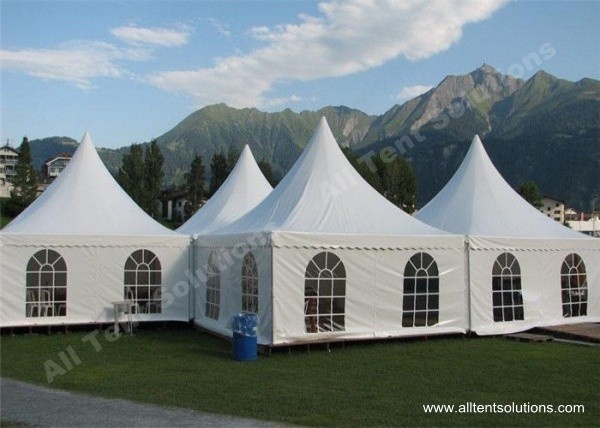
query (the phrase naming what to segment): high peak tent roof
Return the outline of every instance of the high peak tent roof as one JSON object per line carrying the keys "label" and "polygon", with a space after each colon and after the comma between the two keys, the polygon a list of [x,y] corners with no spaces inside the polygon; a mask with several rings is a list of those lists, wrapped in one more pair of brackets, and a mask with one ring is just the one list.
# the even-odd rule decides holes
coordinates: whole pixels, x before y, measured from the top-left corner
{"label": "high peak tent roof", "polygon": [[24,211],[1,232],[25,234],[90,235],[174,235],[175,233],[159,224],[144,212],[127,194],[118,184],[106,168],[99,157],[87,131],[68,165],[49,187]]}
{"label": "high peak tent roof", "polygon": [[449,232],[467,235],[534,238],[588,238],[584,235],[576,232],[547,217],[522,198],[502,177],[489,158],[477,134],[473,140],[471,146],[458,170],[442,190],[425,206],[415,215],[421,221]]}
{"label": "high peak tent roof", "polygon": [[322,118],[307,147],[289,172],[274,190],[254,209],[229,226],[214,232],[218,234],[231,234],[267,231],[282,231],[345,234],[393,235],[438,235],[446,233],[422,223],[399,209],[376,191],[361,177],[347,160],[337,143],[325,119]]}
{"label": "high peak tent roof", "polygon": [[249,148],[246,144],[234,168],[225,181],[205,205],[200,209],[185,223],[176,232],[187,234],[206,234],[232,223],[255,207],[271,192],[272,188],[260,170]]}

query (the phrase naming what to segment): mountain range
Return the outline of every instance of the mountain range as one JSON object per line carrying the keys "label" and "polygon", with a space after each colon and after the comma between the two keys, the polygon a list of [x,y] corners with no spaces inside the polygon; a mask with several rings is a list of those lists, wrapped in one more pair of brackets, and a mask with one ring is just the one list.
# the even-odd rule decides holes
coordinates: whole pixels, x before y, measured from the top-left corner
{"label": "mountain range", "polygon": [[[207,106],[191,114],[157,140],[165,158],[165,185],[180,184],[194,155],[201,154],[207,166],[215,152],[241,149],[247,143],[258,160],[267,160],[272,164],[275,175],[283,176],[295,161],[307,143],[321,116],[325,116],[340,145],[349,147],[359,155],[379,155],[400,152],[412,165],[417,175],[419,186],[418,202],[421,207],[438,192],[459,166],[474,135],[479,134],[495,165],[510,184],[515,187],[527,180],[535,180],[543,193],[563,200],[578,210],[589,210],[594,197],[600,194],[600,82],[589,77],[573,83],[540,71],[525,81],[503,74],[486,64],[466,75],[448,76],[427,92],[402,104],[395,105],[381,116],[369,115],[359,110],[343,106],[326,107],[316,111],[295,112],[289,109],[273,113],[263,112],[254,108],[236,109],[223,104]],[[77,142],[65,136],[30,141],[36,167],[52,154],[74,151]],[[116,149],[100,149],[99,153],[108,168],[115,174],[128,147]]]}

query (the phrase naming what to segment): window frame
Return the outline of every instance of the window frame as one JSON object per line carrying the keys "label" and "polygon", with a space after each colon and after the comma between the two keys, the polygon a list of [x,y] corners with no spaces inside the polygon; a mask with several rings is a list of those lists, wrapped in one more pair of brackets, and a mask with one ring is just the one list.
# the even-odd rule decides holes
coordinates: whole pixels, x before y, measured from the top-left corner
{"label": "window frame", "polygon": [[242,263],[242,273],[241,271],[242,288],[241,299],[242,297],[241,307],[243,312],[253,313],[258,314],[259,290],[258,265],[256,259],[251,251],[248,251],[244,256]]}
{"label": "window frame", "polygon": [[522,281],[520,265],[517,258],[511,252],[502,252],[495,260],[491,270],[492,276],[492,314],[494,322],[502,322],[521,321],[525,319],[524,302],[522,292]]}
{"label": "window frame", "polygon": [[205,317],[218,320],[220,315],[221,285],[221,275],[218,256],[216,251],[212,251],[209,256],[207,263],[206,299],[205,312]]}
{"label": "window frame", "polygon": [[413,255],[406,263],[403,273],[403,295],[402,318],[402,327],[412,328],[419,327],[427,327],[435,325],[439,323],[440,302],[439,284],[440,286],[439,269],[435,258],[428,253],[424,252],[420,252]]}
{"label": "window frame", "polygon": [[[57,317],[66,317],[67,313],[68,293],[67,294],[68,276],[68,271],[66,262],[63,256],[53,249],[46,248],[38,251],[32,255],[28,261],[25,272],[26,273],[25,286],[25,315],[28,318]],[[50,280],[50,285],[46,282]],[[44,286],[41,285],[45,282]]]}
{"label": "window frame", "polygon": [[124,275],[124,299],[129,300],[133,302],[132,311],[137,314],[162,314],[162,266],[159,258],[153,251],[143,248],[134,251],[127,258],[123,269]]}
{"label": "window frame", "polygon": [[588,288],[587,281],[587,276],[585,264],[581,256],[576,253],[571,253],[566,256],[561,265],[560,279],[562,308],[563,312],[563,317],[567,318],[585,316],[587,315]]}
{"label": "window frame", "polygon": [[331,251],[323,251],[310,258],[306,268],[304,278],[305,282],[304,303],[304,326],[305,332],[310,334],[319,333],[329,333],[345,331],[346,303],[346,286],[347,278],[345,266],[341,258]]}

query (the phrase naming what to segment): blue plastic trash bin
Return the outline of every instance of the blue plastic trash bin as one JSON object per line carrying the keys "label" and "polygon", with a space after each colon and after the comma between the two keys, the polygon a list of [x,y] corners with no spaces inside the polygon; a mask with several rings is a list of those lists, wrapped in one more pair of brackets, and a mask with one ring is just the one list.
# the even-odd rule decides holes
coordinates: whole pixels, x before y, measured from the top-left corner
{"label": "blue plastic trash bin", "polygon": [[233,344],[233,356],[236,361],[251,361],[257,359],[257,334],[258,318],[256,314],[250,313],[240,313],[232,316]]}

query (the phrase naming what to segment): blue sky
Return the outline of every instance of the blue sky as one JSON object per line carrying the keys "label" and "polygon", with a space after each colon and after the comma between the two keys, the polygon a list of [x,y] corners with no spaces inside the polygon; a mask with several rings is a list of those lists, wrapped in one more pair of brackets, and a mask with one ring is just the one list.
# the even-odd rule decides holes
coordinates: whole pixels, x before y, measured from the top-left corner
{"label": "blue sky", "polygon": [[100,0],[82,1],[0,0],[0,74],[1,139],[17,146],[25,135],[31,139],[62,135],[79,139],[87,129],[98,146],[117,147],[150,140],[163,134],[196,109],[222,101],[234,107],[255,107],[267,111],[316,109],[329,105],[345,105],[378,115],[439,83],[447,74],[466,74],[485,62],[504,72],[526,79],[541,69],[571,81],[600,76],[600,1],[400,1],[333,0],[320,2],[305,0],[188,1]]}

